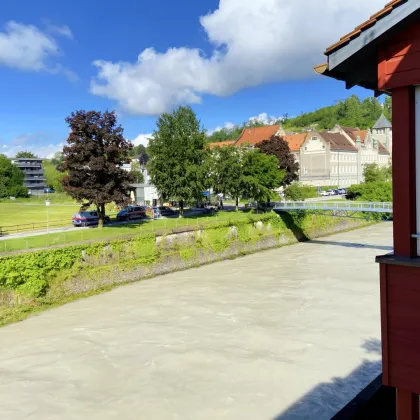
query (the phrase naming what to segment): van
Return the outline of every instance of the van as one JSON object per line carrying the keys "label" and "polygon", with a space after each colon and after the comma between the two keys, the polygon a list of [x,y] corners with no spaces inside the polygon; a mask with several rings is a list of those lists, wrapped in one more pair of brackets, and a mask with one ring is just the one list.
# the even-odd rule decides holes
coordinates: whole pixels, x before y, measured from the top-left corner
{"label": "van", "polygon": [[[98,225],[99,221],[99,217],[97,211],[85,211],[83,212],[79,212],[74,214],[72,220],[72,224],[75,226],[81,226]],[[109,216],[105,216],[104,223],[108,223],[110,220]]]}
{"label": "van", "polygon": [[146,217],[146,208],[141,206],[128,206],[128,207],[120,211],[117,215],[117,221],[130,220],[144,218]]}

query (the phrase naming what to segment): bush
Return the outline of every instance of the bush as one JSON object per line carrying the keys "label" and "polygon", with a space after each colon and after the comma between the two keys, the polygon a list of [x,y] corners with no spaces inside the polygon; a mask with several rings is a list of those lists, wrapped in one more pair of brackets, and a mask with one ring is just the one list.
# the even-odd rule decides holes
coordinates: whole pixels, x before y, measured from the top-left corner
{"label": "bush", "polygon": [[366,182],[358,185],[354,185],[348,188],[347,193],[347,198],[351,200],[365,201],[374,202],[392,202],[392,182]]}
{"label": "bush", "polygon": [[296,182],[292,184],[285,189],[285,196],[287,200],[298,201],[303,201],[306,199],[316,197],[317,195],[316,189],[312,188],[314,187],[304,185]]}

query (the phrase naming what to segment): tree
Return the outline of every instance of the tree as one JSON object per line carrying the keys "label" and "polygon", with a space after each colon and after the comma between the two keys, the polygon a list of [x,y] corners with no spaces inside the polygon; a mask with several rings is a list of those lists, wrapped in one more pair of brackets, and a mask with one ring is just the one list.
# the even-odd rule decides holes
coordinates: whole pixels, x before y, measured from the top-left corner
{"label": "tree", "polygon": [[157,126],[148,148],[150,158],[148,168],[152,182],[157,189],[162,199],[178,201],[180,208],[180,217],[183,216],[184,203],[189,200],[196,200],[200,199],[208,184],[208,178],[206,164],[208,151],[205,147],[207,142],[205,133],[191,107],[180,107],[171,113],[162,113],[157,122]]}
{"label": "tree", "polygon": [[290,185],[294,181],[298,179],[299,164],[295,160],[295,156],[291,153],[289,145],[287,141],[280,137],[272,136],[271,138],[260,143],[257,146],[262,152],[268,155],[272,155],[276,157],[278,164],[279,169],[284,170],[285,174],[283,182],[283,185]]}
{"label": "tree", "polygon": [[112,202],[119,204],[125,203],[128,199],[130,184],[133,180],[130,173],[122,169],[122,164],[129,162],[129,154],[132,147],[131,143],[124,139],[122,126],[117,125],[117,118],[115,112],[103,112],[79,110],[73,113],[65,119],[71,130],[70,134],[67,140],[68,145],[63,148],[64,161],[62,167],[68,173],[63,179],[64,188],[69,195],[80,202],[87,201],[86,205],[96,204],[99,217],[99,227],[103,226],[106,204]]}
{"label": "tree", "polygon": [[64,188],[62,182],[65,175],[64,173],[59,171],[53,163],[52,160],[44,160],[43,163],[44,175],[46,179],[46,183],[49,188],[53,188],[57,192],[64,192]]}
{"label": "tree", "polygon": [[386,167],[380,167],[375,163],[373,163],[365,166],[363,171],[364,181],[366,183],[383,182],[387,182],[392,180],[392,166]]}
{"label": "tree", "polygon": [[61,166],[64,161],[63,152],[56,152],[53,157],[52,156],[51,162],[58,171],[60,171],[61,170]]}
{"label": "tree", "polygon": [[39,157],[29,151],[21,151],[16,154],[15,158],[37,158]]}
{"label": "tree", "polygon": [[285,189],[285,196],[287,200],[298,201],[303,201],[306,199],[316,197],[317,193],[315,188],[310,186],[301,184],[297,182],[294,182]]}
{"label": "tree", "polygon": [[285,176],[284,171],[279,170],[278,165],[278,161],[276,157],[262,153],[259,149],[255,149],[246,152],[243,156],[243,174],[241,180],[241,191],[249,197],[259,202],[269,202],[272,196],[273,190],[281,186]]}
{"label": "tree", "polygon": [[144,176],[141,170],[141,166],[139,162],[140,161],[134,160],[131,163],[131,169],[130,171],[132,176],[135,183],[144,183]]}
{"label": "tree", "polygon": [[18,167],[13,164],[9,158],[2,154],[0,154],[0,197],[14,196],[17,197],[28,197],[28,190],[24,187],[22,185],[24,181],[24,174]]}
{"label": "tree", "polygon": [[392,97],[388,96],[385,98],[384,105],[384,113],[386,117],[389,121],[392,121]]}
{"label": "tree", "polygon": [[226,147],[219,147],[212,150],[211,175],[211,181],[213,189],[216,193],[221,193],[224,195],[231,195],[235,200],[236,206],[236,210],[238,210],[239,199],[242,193],[241,186],[243,174],[243,156],[246,149],[230,146]]}

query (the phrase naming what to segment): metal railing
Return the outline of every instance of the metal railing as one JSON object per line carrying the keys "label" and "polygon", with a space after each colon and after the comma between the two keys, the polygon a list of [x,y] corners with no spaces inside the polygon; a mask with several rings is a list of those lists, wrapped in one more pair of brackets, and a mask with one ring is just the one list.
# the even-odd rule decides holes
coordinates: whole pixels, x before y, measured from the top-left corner
{"label": "metal railing", "polygon": [[392,203],[386,202],[347,202],[349,201],[341,202],[302,202],[286,201],[284,202],[279,202],[275,204],[274,209],[279,210],[318,210],[322,211],[326,210],[343,211],[354,211],[378,213],[393,213],[393,208]]}

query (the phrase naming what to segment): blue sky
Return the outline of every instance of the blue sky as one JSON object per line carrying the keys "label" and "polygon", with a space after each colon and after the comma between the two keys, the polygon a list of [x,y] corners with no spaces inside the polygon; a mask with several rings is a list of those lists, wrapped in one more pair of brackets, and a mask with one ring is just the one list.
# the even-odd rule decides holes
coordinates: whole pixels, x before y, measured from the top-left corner
{"label": "blue sky", "polygon": [[342,83],[315,76],[311,67],[323,61],[322,50],[384,5],[384,0],[328,0],[328,8],[320,10],[318,3],[307,0],[184,0],[126,0],[119,2],[104,0],[61,2],[54,0],[23,0],[0,2],[0,152],[12,154],[18,150],[29,149],[45,156],[60,148],[68,133],[64,118],[76,109],[95,110],[116,109],[127,138],[141,141],[153,131],[157,114],[180,104],[189,104],[195,109],[205,128],[211,131],[228,123],[239,123],[264,113],[269,116],[294,115],[328,105],[353,93],[367,97],[371,92],[355,89],[347,92]]}

